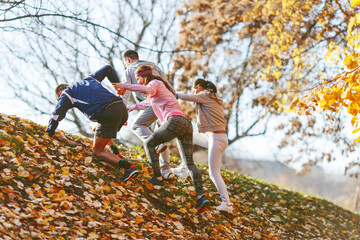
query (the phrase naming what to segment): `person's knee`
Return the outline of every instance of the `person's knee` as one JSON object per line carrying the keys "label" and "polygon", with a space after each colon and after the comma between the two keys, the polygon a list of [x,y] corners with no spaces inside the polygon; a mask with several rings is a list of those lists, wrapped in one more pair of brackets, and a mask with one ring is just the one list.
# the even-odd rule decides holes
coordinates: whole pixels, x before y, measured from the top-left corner
{"label": "person's knee", "polygon": [[152,148],[156,147],[155,140],[154,142],[153,138],[149,138],[144,141],[144,146],[148,148]]}
{"label": "person's knee", "polygon": [[101,156],[101,152],[103,152],[98,150],[99,149],[93,148],[93,155],[97,157],[100,157]]}
{"label": "person's knee", "polygon": [[133,122],[131,126],[131,130],[133,131],[137,131],[135,130],[139,128],[139,124],[137,122]]}

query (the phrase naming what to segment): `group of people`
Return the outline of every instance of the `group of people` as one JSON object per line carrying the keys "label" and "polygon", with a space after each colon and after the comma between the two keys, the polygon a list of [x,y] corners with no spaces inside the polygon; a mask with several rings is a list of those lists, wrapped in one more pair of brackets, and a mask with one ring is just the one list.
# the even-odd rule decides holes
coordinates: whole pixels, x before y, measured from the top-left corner
{"label": "group of people", "polygon": [[[54,135],[59,122],[65,117],[67,111],[75,106],[87,117],[97,123],[94,129],[93,154],[107,162],[125,169],[122,181],[127,181],[136,177],[139,173],[135,165],[125,160],[118,150],[112,139],[116,138],[116,134],[128,120],[128,112],[135,110],[139,111],[131,127],[134,134],[143,141],[145,151],[153,170],[153,177],[147,181],[153,185],[164,186],[164,180],[168,178],[173,174],[178,177],[185,179],[190,175],[193,181],[197,195],[195,209],[201,210],[207,207],[210,203],[204,192],[201,173],[194,163],[193,158],[193,144],[208,148],[209,175],[219,192],[222,202],[216,209],[220,211],[233,212],[233,207],[225,183],[221,175],[221,156],[228,144],[222,101],[217,93],[217,88],[212,82],[201,79],[195,80],[192,85],[193,94],[186,94],[175,91],[160,68],[152,62],[140,60],[137,51],[128,50],[123,53],[123,58],[126,68],[121,83],[115,71],[109,64],[103,67],[83,80],[69,84],[60,84],[55,91],[56,98],[58,102],[49,122],[47,130],[50,136]],[[191,121],[186,118],[180,105],[178,99],[195,102],[197,115],[197,122],[199,133],[194,133]],[[177,168],[171,168],[168,148],[166,143],[176,138],[182,162]],[[101,83],[106,77],[117,91],[116,95],[107,90]],[[136,103],[132,105],[127,105],[132,91]],[[149,127],[153,124],[157,125],[152,133]],[[110,151],[105,150],[107,146]]]}

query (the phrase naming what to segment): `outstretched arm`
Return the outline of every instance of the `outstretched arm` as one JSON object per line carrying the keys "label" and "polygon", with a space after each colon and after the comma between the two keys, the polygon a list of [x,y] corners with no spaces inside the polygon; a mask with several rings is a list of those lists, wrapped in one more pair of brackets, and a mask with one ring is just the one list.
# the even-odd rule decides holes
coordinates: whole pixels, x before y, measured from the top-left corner
{"label": "outstretched arm", "polygon": [[48,127],[46,131],[47,132],[48,132],[50,136],[53,136],[58,125],[59,121],[61,121],[65,117],[68,110],[73,107],[73,105],[69,98],[67,96],[65,91],[64,93],[62,93],[54,111],[52,114],[51,118],[49,121]]}
{"label": "outstretched arm", "polygon": [[94,73],[89,76],[101,82],[103,81],[105,77],[107,77],[111,83],[119,83],[120,81],[118,77],[116,72],[113,67],[109,65],[106,65]]}
{"label": "outstretched arm", "polygon": [[146,98],[144,101],[143,99],[143,101],[132,105],[128,107],[128,111],[130,112],[136,109],[137,110],[144,110],[150,107],[151,105],[147,100]]}
{"label": "outstretched arm", "polygon": [[118,90],[119,89],[124,89],[128,90],[142,93],[150,95],[154,95],[157,91],[157,87],[158,87],[154,80],[148,84],[146,85],[133,84],[125,83],[117,83],[113,84],[114,88]]}
{"label": "outstretched arm", "polygon": [[208,98],[205,97],[205,93],[193,94],[185,94],[180,92],[176,92],[177,97],[181,99],[181,100],[190,101],[198,103],[204,103],[208,102]]}

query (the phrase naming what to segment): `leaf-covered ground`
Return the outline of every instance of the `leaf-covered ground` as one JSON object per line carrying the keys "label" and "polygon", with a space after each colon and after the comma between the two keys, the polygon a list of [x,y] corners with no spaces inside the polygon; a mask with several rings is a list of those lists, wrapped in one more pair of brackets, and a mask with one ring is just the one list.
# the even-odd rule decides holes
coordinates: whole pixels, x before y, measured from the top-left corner
{"label": "leaf-covered ground", "polygon": [[[151,169],[146,160],[145,152],[141,149],[128,149],[119,145],[122,154],[136,164],[141,173],[140,177],[125,184],[121,181],[122,171],[93,157],[91,150],[92,144],[90,140],[60,131],[51,139],[45,132],[45,127],[21,118],[0,114],[0,239],[7,239],[360,239],[360,216],[337,206],[326,200],[304,195],[275,186],[237,173],[224,170],[223,176],[228,187],[235,210],[233,215],[224,215],[214,210],[214,206],[220,204],[220,198],[207,173],[207,166],[199,165],[203,178],[206,194],[210,198],[212,207],[200,214],[193,208],[195,204],[195,193],[190,178],[184,182],[173,177],[165,182],[165,188],[158,189],[147,183],[151,173]],[[172,158],[173,165],[177,165],[180,160]]]}

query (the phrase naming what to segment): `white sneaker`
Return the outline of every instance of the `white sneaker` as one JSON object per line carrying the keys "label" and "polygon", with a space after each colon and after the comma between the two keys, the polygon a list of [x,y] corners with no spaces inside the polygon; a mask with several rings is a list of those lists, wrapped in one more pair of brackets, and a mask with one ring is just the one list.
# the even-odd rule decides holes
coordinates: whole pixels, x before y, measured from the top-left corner
{"label": "white sneaker", "polygon": [[162,175],[164,179],[168,179],[171,175],[172,174],[172,170],[171,169],[167,169],[165,170],[161,170],[161,175]]}
{"label": "white sneaker", "polygon": [[167,149],[167,145],[165,144],[161,144],[157,146],[156,145],[155,149],[157,152],[158,156]]}
{"label": "white sneaker", "polygon": [[222,201],[221,205],[217,206],[216,209],[218,211],[225,211],[229,213],[232,213],[234,209],[232,205],[228,205],[227,203],[223,202]]}
{"label": "white sneaker", "polygon": [[189,177],[188,169],[183,167],[179,167],[175,168],[171,168],[172,173],[178,177],[182,179],[187,179],[188,175]]}

